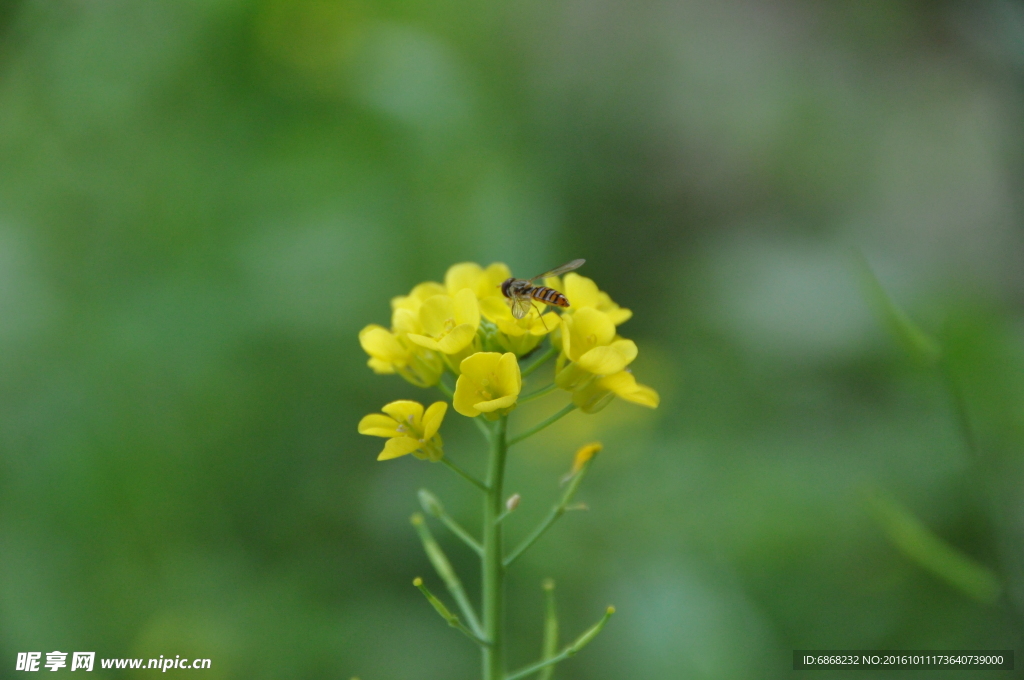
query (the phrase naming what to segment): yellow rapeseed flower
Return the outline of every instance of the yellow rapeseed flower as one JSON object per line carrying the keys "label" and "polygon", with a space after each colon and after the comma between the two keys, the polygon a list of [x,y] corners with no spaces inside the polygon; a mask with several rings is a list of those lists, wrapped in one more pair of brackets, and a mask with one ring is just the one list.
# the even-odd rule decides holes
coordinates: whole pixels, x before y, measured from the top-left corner
{"label": "yellow rapeseed flower", "polygon": [[537,346],[545,335],[560,327],[560,316],[552,311],[542,315],[543,305],[533,302],[535,313],[530,313],[522,319],[514,319],[507,301],[503,296],[483,298],[480,302],[481,311],[486,319],[495,325],[497,332],[494,337],[501,349],[512,352],[519,356],[526,354]]}
{"label": "yellow rapeseed flower", "polygon": [[509,269],[504,263],[493,263],[485,269],[475,263],[459,263],[450,267],[447,271],[445,277],[445,285],[449,294],[453,295],[463,289],[470,289],[481,300],[488,297],[501,296],[500,284],[512,275]]}
{"label": "yellow rapeseed flower", "polygon": [[594,413],[603,408],[616,396],[647,407],[657,408],[660,396],[652,388],[638,384],[627,367],[636,358],[638,351],[634,342],[617,336],[611,315],[592,307],[583,307],[571,315],[562,315],[562,352],[556,363],[556,385],[573,393],[573,402],[585,413]]}
{"label": "yellow rapeseed flower", "polygon": [[408,338],[422,347],[447,354],[456,354],[467,348],[476,338],[480,322],[480,312],[477,299],[470,289],[463,289],[452,295],[435,295],[423,301],[418,311],[418,320],[423,333],[408,332]]}
{"label": "yellow rapeseed flower", "polygon": [[602,450],[603,446],[600,442],[593,442],[580,447],[577,451],[574,457],[572,468],[569,474],[573,475],[579,472],[588,461],[595,455]]}
{"label": "yellow rapeseed flower", "polygon": [[483,413],[491,417],[506,413],[514,407],[522,386],[521,373],[516,357],[513,353],[479,352],[470,356],[462,361],[453,401],[453,406],[457,412],[468,417],[474,417]]}
{"label": "yellow rapeseed flower", "polygon": [[360,331],[359,340],[363,349],[370,357],[368,364],[376,374],[392,374],[397,373],[411,383],[421,387],[431,386],[437,383],[443,370],[443,363],[437,355],[411,342],[404,332],[395,333],[375,324],[370,324]]}
{"label": "yellow rapeseed flower", "polygon": [[391,301],[392,310],[404,309],[417,315],[423,302],[432,296],[446,294],[447,290],[443,285],[435,282],[427,282],[416,285],[408,295],[394,297]]}
{"label": "yellow rapeseed flower", "polygon": [[630,402],[650,408],[657,408],[660,402],[660,396],[654,389],[637,383],[632,373],[627,369],[614,374],[600,377],[573,392],[573,403],[586,413],[594,413],[605,407],[616,396]]}
{"label": "yellow rapeseed flower", "polygon": [[603,375],[614,373],[622,370],[636,358],[638,351],[633,341],[616,337],[614,324],[609,315],[591,307],[584,307],[572,315],[565,315],[562,320],[563,327],[562,342],[564,354],[581,368],[591,373]]}
{"label": "yellow rapeseed flower", "polygon": [[424,407],[416,401],[398,400],[385,405],[382,409],[383,413],[369,414],[360,421],[358,428],[360,434],[389,438],[377,460],[388,460],[412,453],[416,457],[437,462],[443,457],[443,442],[438,432],[448,406],[446,402],[436,402],[424,411]]}

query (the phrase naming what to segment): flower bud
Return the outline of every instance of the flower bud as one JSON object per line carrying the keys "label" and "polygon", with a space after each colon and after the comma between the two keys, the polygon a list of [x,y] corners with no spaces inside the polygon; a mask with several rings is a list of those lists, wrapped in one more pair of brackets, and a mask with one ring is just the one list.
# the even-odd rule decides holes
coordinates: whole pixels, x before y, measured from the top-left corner
{"label": "flower bud", "polygon": [[424,512],[433,517],[438,517],[444,512],[442,504],[432,493],[425,489],[419,489],[418,494],[419,501]]}

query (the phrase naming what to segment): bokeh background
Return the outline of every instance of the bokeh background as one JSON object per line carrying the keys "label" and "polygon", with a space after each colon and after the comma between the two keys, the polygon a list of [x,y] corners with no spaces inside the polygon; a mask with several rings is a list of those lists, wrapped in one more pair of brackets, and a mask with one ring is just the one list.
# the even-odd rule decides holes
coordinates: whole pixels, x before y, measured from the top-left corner
{"label": "bokeh background", "polygon": [[[794,648],[1018,649],[1024,632],[1024,289],[1021,188],[1024,171],[1024,8],[1013,2],[536,0],[517,2],[306,0],[2,0],[0,25],[0,677],[13,676],[17,651],[94,651],[101,657],[176,655],[213,658],[204,678],[472,679],[479,668],[475,649],[439,619],[409,582],[419,574],[441,592],[407,520],[424,485],[470,526],[479,511],[473,493],[443,467],[408,458],[377,464],[379,441],[355,434],[359,417],[398,397],[432,401],[436,395],[370,372],[355,335],[367,323],[388,323],[390,298],[462,261],[503,261],[524,278],[576,257],[588,258],[583,272],[636,314],[620,331],[640,345],[636,375],[663,395],[656,412],[619,402],[594,417],[575,413],[514,452],[508,488],[524,495],[510,532],[520,536],[549,508],[577,445],[599,438],[606,446],[579,494],[591,511],[569,514],[515,569],[510,584],[511,666],[528,663],[539,653],[543,577],[555,578],[564,635],[575,636],[612,603],[620,611],[593,645],[558,668],[557,679],[789,678]],[[479,471],[483,449],[472,426],[452,412],[444,428],[449,456]],[[437,530],[473,593],[478,582],[472,557]],[[517,413],[520,428],[564,403],[557,394]]]}

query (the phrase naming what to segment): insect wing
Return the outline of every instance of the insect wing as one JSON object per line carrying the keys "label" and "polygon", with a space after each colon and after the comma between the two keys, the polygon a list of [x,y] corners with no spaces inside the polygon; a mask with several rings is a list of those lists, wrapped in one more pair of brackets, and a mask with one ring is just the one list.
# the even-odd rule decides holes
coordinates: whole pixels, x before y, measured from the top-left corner
{"label": "insect wing", "polygon": [[530,297],[523,295],[517,295],[509,299],[512,314],[515,319],[522,319],[527,316],[533,307]]}
{"label": "insect wing", "polygon": [[538,279],[556,276],[577,269],[585,263],[585,259],[576,259],[561,266],[539,275],[532,278],[530,281],[534,281]]}

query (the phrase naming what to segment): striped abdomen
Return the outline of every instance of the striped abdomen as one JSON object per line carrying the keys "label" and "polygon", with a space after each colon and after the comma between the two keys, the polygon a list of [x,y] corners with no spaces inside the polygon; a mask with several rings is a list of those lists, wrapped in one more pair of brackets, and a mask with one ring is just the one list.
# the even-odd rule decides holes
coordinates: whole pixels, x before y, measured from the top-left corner
{"label": "striped abdomen", "polygon": [[546,304],[565,308],[571,305],[565,296],[553,288],[541,286],[533,286],[526,292],[529,296],[536,300]]}

